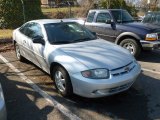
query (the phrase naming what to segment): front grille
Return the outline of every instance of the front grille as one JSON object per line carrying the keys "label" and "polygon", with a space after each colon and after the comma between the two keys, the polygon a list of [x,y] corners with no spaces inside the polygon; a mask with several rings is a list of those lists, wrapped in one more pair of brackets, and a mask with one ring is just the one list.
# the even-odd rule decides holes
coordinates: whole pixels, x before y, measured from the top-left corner
{"label": "front grille", "polygon": [[131,83],[128,83],[114,88],[110,88],[108,92],[110,93],[114,93],[117,92],[122,91],[128,88],[132,85],[132,81]]}
{"label": "front grille", "polygon": [[122,67],[115,69],[111,70],[112,77],[113,76],[117,76],[126,74],[133,70],[135,66],[135,63],[134,62],[130,62],[130,63]]}

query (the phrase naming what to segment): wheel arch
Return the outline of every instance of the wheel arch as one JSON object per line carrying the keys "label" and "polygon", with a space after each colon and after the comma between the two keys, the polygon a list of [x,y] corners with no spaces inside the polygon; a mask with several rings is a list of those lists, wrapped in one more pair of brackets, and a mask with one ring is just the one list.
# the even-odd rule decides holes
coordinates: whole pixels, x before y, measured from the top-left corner
{"label": "wheel arch", "polygon": [[117,37],[117,38],[115,42],[115,43],[119,45],[121,41],[123,41],[125,39],[129,38],[130,39],[134,39],[140,46],[142,48],[140,41],[141,38],[137,35],[134,33],[130,32],[126,32],[121,34]]}
{"label": "wheel arch", "polygon": [[15,45],[17,43],[14,39],[13,41],[13,45]]}
{"label": "wheel arch", "polygon": [[52,62],[50,66],[50,75],[53,80],[53,76],[52,72],[55,67],[58,66],[62,67],[68,74],[69,76],[70,78],[70,76],[66,68],[61,64],[57,62]]}
{"label": "wheel arch", "polygon": [[[73,84],[70,76],[68,71],[67,70],[64,66],[57,62],[52,62],[50,68],[50,75],[52,80],[55,81],[54,78],[53,73],[52,73],[55,67],[58,66],[62,68],[63,68],[67,75],[69,79],[68,84],[71,86],[69,87],[68,88],[68,93],[70,94],[66,95],[68,96],[72,95],[73,91],[74,87],[73,89]],[[64,93],[61,93],[62,97],[63,96],[65,95],[66,96]]]}

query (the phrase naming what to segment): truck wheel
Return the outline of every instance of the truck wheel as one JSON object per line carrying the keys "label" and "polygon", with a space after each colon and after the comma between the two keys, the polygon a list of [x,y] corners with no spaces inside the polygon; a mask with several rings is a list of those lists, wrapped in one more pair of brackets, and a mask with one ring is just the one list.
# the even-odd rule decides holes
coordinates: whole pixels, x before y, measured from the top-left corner
{"label": "truck wheel", "polygon": [[55,86],[58,91],[62,96],[67,97],[71,96],[73,93],[73,91],[71,81],[67,71],[62,67],[61,66],[57,66],[53,68],[52,74],[55,84]]}
{"label": "truck wheel", "polygon": [[15,48],[16,56],[19,61],[23,62],[25,58],[22,56],[21,55],[19,47],[17,43],[15,43]]}
{"label": "truck wheel", "polygon": [[133,39],[127,38],[129,39],[125,39],[120,42],[120,46],[121,46],[126,49],[130,51],[130,53],[136,57],[138,57],[139,53],[140,55],[141,49],[141,48],[139,44]]}

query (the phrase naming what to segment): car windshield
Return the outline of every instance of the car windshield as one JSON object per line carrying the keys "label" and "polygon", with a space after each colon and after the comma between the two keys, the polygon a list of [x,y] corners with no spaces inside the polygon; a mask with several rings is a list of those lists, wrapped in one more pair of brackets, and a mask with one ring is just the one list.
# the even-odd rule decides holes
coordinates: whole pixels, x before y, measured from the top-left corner
{"label": "car windshield", "polygon": [[79,42],[87,41],[96,39],[96,36],[94,34],[84,27],[75,22],[62,22],[58,23],[54,23],[46,24],[44,26],[46,30],[50,44],[65,44]]}
{"label": "car windshield", "polygon": [[115,10],[111,11],[111,12],[114,18],[117,23],[131,22],[135,21],[134,20],[133,17],[125,10]]}
{"label": "car windshield", "polygon": [[147,14],[144,18],[142,22],[145,23],[150,23],[160,25],[160,12],[150,12],[152,13],[147,13]]}

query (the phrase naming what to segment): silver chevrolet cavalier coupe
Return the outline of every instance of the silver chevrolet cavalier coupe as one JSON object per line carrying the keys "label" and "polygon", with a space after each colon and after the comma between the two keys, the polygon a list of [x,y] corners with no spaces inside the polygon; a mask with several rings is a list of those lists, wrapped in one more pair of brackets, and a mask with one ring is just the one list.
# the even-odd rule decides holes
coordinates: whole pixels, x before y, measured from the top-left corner
{"label": "silver chevrolet cavalier coupe", "polygon": [[47,19],[43,20],[38,20],[30,21],[13,31],[13,41],[15,48],[17,58],[21,61],[25,58],[32,62],[46,72],[50,74],[51,78],[55,81],[55,85],[59,93],[63,96],[69,96],[74,93],[78,95],[90,98],[102,97],[118,93],[126,90],[130,88],[141,72],[141,68],[133,56],[125,49],[117,45],[111,43],[99,38],[97,38],[95,34],[91,32],[87,29],[79,24],[70,20],[60,20],[58,19],[54,20]]}

